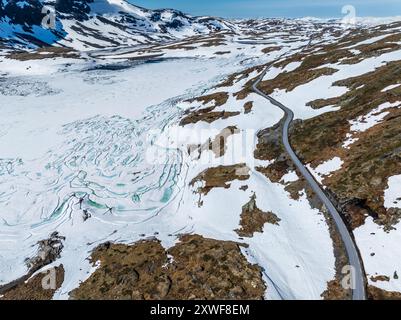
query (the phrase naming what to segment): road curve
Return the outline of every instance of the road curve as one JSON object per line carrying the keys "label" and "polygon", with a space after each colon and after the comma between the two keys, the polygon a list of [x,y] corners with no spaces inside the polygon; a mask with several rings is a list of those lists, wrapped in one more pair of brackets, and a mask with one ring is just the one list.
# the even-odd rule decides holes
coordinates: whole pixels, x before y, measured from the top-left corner
{"label": "road curve", "polygon": [[259,84],[263,79],[270,67],[269,65],[259,77],[252,87],[255,92],[256,93],[268,100],[274,105],[284,111],[285,115],[285,120],[282,129],[282,136],[283,144],[292,161],[309,184],[312,189],[323,203],[334,220],[338,231],[343,241],[348,256],[349,262],[352,267],[353,282],[352,295],[353,300],[366,300],[365,283],[365,275],[356,245],[341,217],[337,210],[320,186],[306,167],[301,162],[292,148],[289,141],[289,127],[294,117],[293,111],[279,102],[258,89]]}

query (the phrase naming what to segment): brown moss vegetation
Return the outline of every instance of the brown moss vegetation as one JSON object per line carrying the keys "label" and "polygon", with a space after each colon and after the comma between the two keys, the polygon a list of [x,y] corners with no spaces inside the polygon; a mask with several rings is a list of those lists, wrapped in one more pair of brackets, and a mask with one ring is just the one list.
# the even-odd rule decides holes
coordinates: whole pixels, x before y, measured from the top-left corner
{"label": "brown moss vegetation", "polygon": [[331,75],[339,70],[332,68],[324,67],[319,69],[310,69],[300,70],[289,72],[280,73],[277,77],[272,80],[264,81],[260,82],[259,89],[260,89],[267,94],[272,94],[275,89],[282,89],[287,91],[291,91],[300,85],[305,84],[313,80],[326,75]]}
{"label": "brown moss vegetation", "polygon": [[262,52],[266,54],[273,52],[278,51],[282,49],[282,47],[278,46],[269,46],[271,47],[267,47],[263,49],[262,48]]}
{"label": "brown moss vegetation", "polygon": [[[219,84],[216,88],[229,87],[233,86],[236,83],[243,80],[248,79],[243,86],[239,91],[233,94],[238,100],[243,100],[247,98],[249,94],[253,92],[252,86],[258,76],[259,73],[263,72],[266,65],[260,65],[251,67],[239,72],[233,74],[229,76],[226,80]],[[255,77],[249,78],[254,71],[256,73]]]}
{"label": "brown moss vegetation", "polygon": [[61,57],[66,58],[79,58],[79,53],[74,50],[69,48],[61,47],[43,47],[33,51],[16,51],[12,52],[5,57],[7,58],[22,61],[33,60],[37,60],[53,58]]}
{"label": "brown moss vegetation", "polygon": [[[301,62],[301,65],[293,71],[281,73],[275,78],[261,82],[259,88],[267,94],[271,94],[276,89],[291,91],[300,85],[305,84],[319,77],[334,74],[337,70],[329,67],[324,67],[324,65],[337,63],[346,64],[354,64],[371,57],[377,56],[386,52],[390,52],[400,49],[401,34],[397,33],[392,33],[380,40],[369,44],[363,44],[357,45],[358,43],[376,36],[385,35],[387,34],[377,31],[372,33],[365,31],[358,30],[353,32],[346,38],[330,44],[316,45],[308,49],[277,62],[273,66],[279,68],[283,68],[293,62]],[[313,107],[320,108],[319,101],[311,103]],[[351,52],[348,46],[357,51]],[[319,51],[314,51],[315,46],[319,48]]]}
{"label": "brown moss vegetation", "polygon": [[253,108],[253,101],[249,101],[245,103],[243,109],[244,107],[244,113],[247,114],[251,112]]}
{"label": "brown moss vegetation", "polygon": [[381,289],[374,286],[369,285],[368,288],[368,298],[371,300],[401,300],[401,293],[399,292],[386,291]]}
{"label": "brown moss vegetation", "polygon": [[249,179],[249,168],[243,163],[241,164],[232,165],[226,166],[221,166],[209,168],[203,171],[198,175],[190,181],[190,186],[194,186],[198,182],[204,182],[203,186],[198,188],[197,191],[198,193],[206,195],[214,188],[223,188],[227,189],[231,186],[230,182],[234,180],[238,180],[243,181]]}
{"label": "brown moss vegetation", "polygon": [[191,103],[196,101],[203,104],[207,104],[211,102],[214,102],[213,107],[221,106],[225,104],[228,100],[229,96],[227,92],[216,92],[214,93],[202,96],[187,100],[187,101]]}
{"label": "brown moss vegetation", "polygon": [[229,126],[221,131],[218,135],[215,136],[213,140],[210,138],[204,144],[190,145],[188,147],[188,151],[190,155],[193,155],[196,151],[198,155],[199,160],[203,151],[212,151],[217,159],[218,158],[224,156],[226,152],[227,148],[226,144],[228,137],[232,136],[232,135],[240,133],[240,130],[235,126]]}
{"label": "brown moss vegetation", "polygon": [[242,228],[235,230],[238,235],[242,237],[252,237],[255,232],[262,232],[263,228],[266,223],[277,225],[279,224],[280,220],[274,213],[270,212],[264,212],[257,207],[256,202],[256,196],[257,195],[253,194],[249,202],[245,204],[242,208],[241,219],[240,224]]}
{"label": "brown moss vegetation", "polygon": [[364,223],[366,216],[370,215],[375,218],[376,222],[383,225],[388,229],[399,220],[401,213],[396,209],[386,210],[383,205],[385,191],[389,177],[401,173],[401,126],[399,125],[401,117],[401,110],[397,108],[389,109],[390,114],[386,116],[383,122],[364,132],[355,134],[359,140],[351,145],[349,149],[344,149],[342,145],[350,131],[350,120],[365,115],[383,103],[401,101],[401,89],[397,88],[387,92],[381,92],[385,87],[401,81],[401,61],[395,61],[364,75],[336,82],[334,85],[346,86],[351,90],[338,99],[337,105],[341,107],[340,111],[326,113],[314,118],[295,123],[292,128],[291,143],[304,163],[309,163],[313,166],[339,155],[344,162],[343,168],[323,181],[335,195],[339,203],[345,210],[345,214],[350,226],[354,228]]}
{"label": "brown moss vegetation", "polygon": [[276,182],[274,183],[280,182],[285,174],[288,173],[289,165],[288,161],[275,161],[267,167],[263,167],[259,166],[255,168],[256,170],[266,176],[271,182]]}
{"label": "brown moss vegetation", "polygon": [[281,141],[282,132],[282,121],[281,121],[272,127],[261,130],[257,134],[258,141],[254,153],[254,158],[261,160],[276,160],[285,153],[285,151]]}
{"label": "brown moss vegetation", "polygon": [[211,111],[214,109],[208,108],[204,108],[206,109],[201,109],[191,113],[180,121],[180,125],[183,126],[190,124],[196,123],[200,121],[204,121],[208,123],[211,123],[219,119],[226,119],[240,114],[240,112],[215,111]]}
{"label": "brown moss vegetation", "polygon": [[185,235],[180,238],[180,242],[166,251],[157,240],[151,240],[141,241],[133,245],[127,245],[106,243],[94,250],[91,258],[92,262],[100,261],[100,267],[77,289],[70,294],[73,299],[132,299],[136,300],[183,299],[262,299],[266,288],[262,279],[260,267],[250,264],[242,254],[238,243],[204,238],[198,235]]}
{"label": "brown moss vegetation", "polygon": [[4,293],[0,300],[51,300],[56,290],[60,288],[64,280],[64,269],[62,265],[55,268],[56,284],[55,288],[46,288],[46,286],[43,286],[42,281],[46,285],[48,285],[47,278],[50,275],[48,271],[36,274],[36,275],[26,281],[22,281],[17,285]]}
{"label": "brown moss vegetation", "polygon": [[213,111],[216,107],[224,105],[227,101],[229,96],[227,92],[218,92],[211,94],[207,95],[188,100],[186,101],[191,103],[195,101],[200,103],[204,105],[212,103],[212,106],[207,107],[199,109],[192,108],[186,111],[184,117],[181,119],[180,124],[182,126],[199,122],[200,121],[204,121],[208,123],[211,123],[219,119],[226,119],[240,114],[240,112],[217,111]]}
{"label": "brown moss vegetation", "polygon": [[349,291],[344,289],[342,286],[340,281],[336,280],[331,280],[328,284],[326,291],[323,292],[321,296],[325,300],[349,300],[350,296]]}

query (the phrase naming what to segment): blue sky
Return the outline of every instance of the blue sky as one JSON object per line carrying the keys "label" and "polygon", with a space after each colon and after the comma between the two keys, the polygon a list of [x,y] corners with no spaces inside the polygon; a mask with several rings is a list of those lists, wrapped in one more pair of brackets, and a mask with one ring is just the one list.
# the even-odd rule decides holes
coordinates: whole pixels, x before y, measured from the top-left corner
{"label": "blue sky", "polygon": [[353,5],[356,9],[357,16],[390,16],[401,15],[401,0],[127,0],[131,3],[148,8],[175,8],[194,15],[212,15],[233,18],[258,17],[302,17],[306,16],[323,17],[342,17],[341,10],[344,5]]}

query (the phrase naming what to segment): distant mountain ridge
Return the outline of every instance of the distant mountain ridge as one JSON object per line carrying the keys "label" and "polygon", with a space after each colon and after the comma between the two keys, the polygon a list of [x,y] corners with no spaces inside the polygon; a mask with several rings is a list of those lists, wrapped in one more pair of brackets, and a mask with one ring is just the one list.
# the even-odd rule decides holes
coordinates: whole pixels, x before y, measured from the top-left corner
{"label": "distant mountain ridge", "polygon": [[[146,44],[157,41],[165,41],[178,39],[191,35],[199,35],[221,30],[231,30],[235,28],[233,24],[220,18],[204,17],[194,17],[172,9],[150,10],[130,4],[123,0],[0,0],[0,42],[15,46],[40,46],[51,45],[56,43],[81,50],[126,45]],[[48,12],[54,12],[54,23],[51,29],[42,24],[47,18]]]}

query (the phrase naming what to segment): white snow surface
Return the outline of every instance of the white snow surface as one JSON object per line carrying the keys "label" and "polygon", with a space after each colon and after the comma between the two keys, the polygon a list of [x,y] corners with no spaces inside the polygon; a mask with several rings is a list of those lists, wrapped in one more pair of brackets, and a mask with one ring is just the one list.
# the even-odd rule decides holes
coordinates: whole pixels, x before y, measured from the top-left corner
{"label": "white snow surface", "polygon": [[[251,43],[226,34],[224,46],[206,47],[197,42],[195,50],[159,48],[160,60],[145,62],[128,60],[143,55],[134,48],[128,47],[90,52],[87,59],[49,59],[29,61],[15,61],[0,55],[0,74],[7,85],[0,87],[1,114],[0,125],[0,286],[26,274],[25,258],[35,256],[38,242],[56,231],[66,238],[61,256],[53,265],[64,264],[65,280],[53,299],[67,299],[69,292],[90,276],[100,264],[90,265],[88,258],[95,247],[106,241],[130,244],[140,239],[157,237],[165,248],[175,245],[180,234],[195,233],[216,239],[238,241],[249,245],[243,252],[249,261],[261,265],[267,288],[265,295],[266,299],[321,299],[321,294],[335,275],[335,259],[328,226],[322,213],[311,207],[304,190],[297,201],[292,199],[282,183],[274,183],[254,169],[270,162],[253,159],[258,131],[277,124],[284,112],[252,92],[242,101],[233,96],[250,80],[258,76],[256,71],[229,87],[214,89],[215,85],[227,75],[247,67],[272,61],[286,54],[297,52],[310,41],[306,34],[296,37],[291,31],[272,32],[267,36]],[[338,70],[334,75],[321,77],[289,92],[277,89],[272,95],[293,110],[297,119],[307,119],[336,109],[331,106],[316,111],[305,105],[312,100],[339,96],[347,92],[347,88],[333,86],[332,82],[369,72],[389,61],[401,60],[401,50],[364,60],[354,65],[326,65]],[[395,270],[401,270],[401,259],[393,243],[400,243],[398,228],[387,233],[368,218],[366,224],[354,231],[369,275],[384,274],[391,276]],[[245,163],[249,169],[250,179],[243,181],[233,180],[228,189],[215,188],[201,198],[203,204],[198,207],[199,195],[194,192],[202,183],[190,187],[189,182],[207,167]],[[214,111],[240,111],[239,115],[208,124],[202,121],[183,127],[177,125],[185,109],[209,106],[184,101],[190,98],[221,91],[228,92],[229,100]],[[260,210],[273,212],[281,219],[278,225],[267,224],[251,238],[240,238],[234,230],[239,228],[241,209],[254,193]],[[199,159],[188,154],[188,144],[203,144],[228,126],[235,126],[241,131],[227,138],[225,156],[218,158],[211,152],[202,151]],[[338,156],[310,170],[320,182],[344,164]],[[389,186],[385,193],[386,206],[398,207],[400,176],[389,178]],[[383,112],[398,105],[379,106],[368,118],[355,120],[355,130],[362,130],[361,123],[378,124],[384,117]],[[292,72],[301,62],[295,62],[282,69],[272,68],[264,79],[272,79],[282,72]],[[401,292],[400,281],[392,278],[390,282],[375,285]],[[281,49],[267,54],[260,53],[268,40]],[[310,20],[289,21],[287,25],[305,23],[304,31],[316,27]],[[284,184],[298,180],[296,172],[290,172],[281,179]],[[244,114],[243,105],[253,101],[252,112]],[[85,221],[82,210],[87,210],[92,216]],[[216,50],[230,52],[221,56],[215,55]],[[291,41],[281,39],[286,35],[291,36]],[[248,186],[245,192],[239,189],[244,185]],[[327,41],[332,41],[330,35],[325,35]],[[72,35],[76,41],[80,35]],[[118,0],[111,3],[121,5]]]}
{"label": "white snow surface", "polygon": [[387,209],[392,208],[401,208],[401,175],[395,175],[397,176],[393,176],[388,179],[388,187],[385,191],[384,198],[384,205]]}
{"label": "white snow surface", "polygon": [[[343,65],[339,63],[335,64],[329,64],[321,67],[329,67],[338,70],[334,74],[326,76],[322,76],[306,84],[298,86],[293,91],[279,90],[277,88],[271,96],[293,110],[295,119],[307,119],[328,112],[338,110],[338,107],[328,106],[316,110],[306,105],[310,102],[319,99],[327,99],[337,97],[342,95],[349,90],[345,87],[333,86],[334,82],[345,79],[358,76],[373,71],[377,68],[386,64],[387,62],[401,60],[401,50],[397,50],[389,53],[385,53],[379,56],[365,59],[358,63],[350,65]],[[275,78],[280,71],[273,68],[266,75],[265,80]]]}
{"label": "white snow surface", "polygon": [[313,168],[309,165],[307,165],[307,167],[312,174],[319,183],[322,183],[324,177],[328,176],[332,173],[336,171],[341,169],[343,162],[340,157],[335,157],[331,159],[330,159],[319,165],[315,168]]}
{"label": "white snow surface", "polygon": [[[368,217],[365,222],[365,224],[354,231],[356,241],[362,255],[366,272],[368,277],[368,281],[370,285],[389,291],[401,292],[401,281],[398,277],[401,271],[401,253],[398,249],[398,244],[401,240],[401,224],[399,223],[394,226],[395,229],[388,232],[384,231],[382,227],[373,222],[372,218]],[[370,278],[377,276],[385,276],[389,277],[390,281],[379,281],[375,282]]]}
{"label": "white snow surface", "polygon": [[[182,187],[182,168],[179,149],[173,152],[163,165],[146,161],[146,150],[155,138],[151,136],[152,129],[159,132],[181,112],[175,105],[180,96],[192,96],[224,75],[240,68],[233,58],[228,64],[226,60],[168,60],[159,64],[141,64],[117,71],[97,69],[98,63],[77,62],[71,70],[64,67],[69,60],[59,59],[58,64],[52,60],[34,61],[38,68],[25,69],[29,62],[18,62],[2,58],[0,68],[8,71],[8,89],[1,96],[3,116],[1,120],[0,148],[2,155],[0,166],[1,191],[0,201],[2,210],[0,229],[1,272],[0,283],[6,283],[26,272],[23,258],[33,256],[37,248],[33,246],[38,240],[48,237],[52,230],[57,230],[68,238],[61,260],[67,271],[75,266],[74,272],[67,272],[65,287],[71,289],[70,282],[77,285],[80,278],[78,264],[90,267],[85,260],[90,249],[107,239],[132,242],[139,239],[139,234],[153,235],[155,227],[165,236],[179,229],[171,221],[156,227],[151,218],[176,198]],[[84,223],[76,199],[90,193],[90,200],[87,204],[93,218]],[[116,208],[114,212],[106,214],[108,207]],[[169,231],[163,232],[164,225]],[[167,219],[167,215],[159,218]]]}
{"label": "white snow surface", "polygon": [[395,85],[391,85],[383,89],[382,92],[386,92],[392,90],[401,86],[401,84],[393,84]]}
{"label": "white snow surface", "polygon": [[[0,66],[8,85],[0,93],[2,115],[0,137],[0,257],[0,285],[22,276],[26,271],[25,258],[35,256],[38,242],[56,231],[66,238],[61,256],[53,265],[64,264],[65,280],[54,299],[67,299],[69,292],[90,276],[99,265],[92,266],[87,259],[94,248],[105,241],[128,243],[156,236],[166,248],[175,244],[179,234],[192,232],[217,239],[244,242],[250,246],[242,251],[250,262],[259,264],[264,270],[263,277],[267,284],[266,299],[318,299],[335,273],[332,243],[324,216],[311,207],[304,193],[298,200],[292,200],[282,184],[273,183],[255,170],[255,166],[267,164],[253,158],[258,130],[274,125],[282,118],[283,112],[256,94],[250,94],[243,102],[232,96],[250,79],[257,76],[255,72],[231,87],[217,89],[227,91],[230,96],[228,102],[215,110],[241,111],[241,115],[209,124],[202,122],[183,128],[177,124],[183,109],[195,106],[183,101],[187,98],[213,92],[210,88],[226,75],[253,65],[269,62],[288,50],[295,50],[304,44],[304,39],[295,39],[280,50],[266,55],[259,54],[266,44],[227,44],[231,54],[221,57],[212,55],[216,48],[203,48],[199,50],[162,50],[168,59],[151,63],[131,62],[122,58],[77,60],[59,58],[30,61],[16,61],[0,56]],[[246,162],[251,176],[247,181],[232,181],[229,189],[213,189],[203,200],[203,206],[197,207],[199,195],[193,192],[199,185],[189,188],[189,181],[203,170],[213,166]],[[242,240],[234,230],[239,228],[241,209],[254,193],[257,197],[257,205],[261,210],[274,212],[281,220],[279,226],[266,224],[263,231]],[[187,144],[203,143],[230,125],[235,125],[241,132],[228,138],[226,156],[217,159],[211,152],[203,152],[199,161],[187,154]],[[248,101],[254,102],[250,114],[243,114],[243,104]],[[85,221],[83,211],[87,210],[92,216]],[[249,188],[244,192],[238,188],[246,184]],[[296,179],[289,175],[287,181]],[[280,45],[280,37],[274,39]]]}
{"label": "white snow surface", "polygon": [[401,104],[401,102],[397,102],[393,103],[386,102],[386,103],[380,105],[376,108],[367,114],[363,116],[361,116],[354,120],[350,121],[351,127],[351,132],[364,132],[378,124],[383,121],[383,120],[389,113],[389,111],[383,111],[385,110],[399,107]]}

